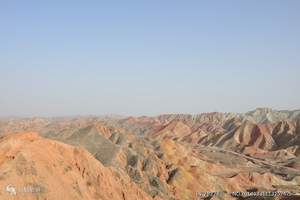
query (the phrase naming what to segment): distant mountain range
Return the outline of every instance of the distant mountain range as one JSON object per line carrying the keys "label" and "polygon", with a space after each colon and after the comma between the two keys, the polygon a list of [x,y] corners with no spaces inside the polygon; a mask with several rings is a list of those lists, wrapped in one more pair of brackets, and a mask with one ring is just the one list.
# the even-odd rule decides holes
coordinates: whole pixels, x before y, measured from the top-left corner
{"label": "distant mountain range", "polygon": [[[217,199],[239,199],[243,197],[236,197],[230,192],[267,191],[285,192],[297,200],[300,189],[300,110],[286,111],[278,111],[267,108],[260,108],[246,113],[204,113],[196,115],[180,114],[170,114],[153,117],[116,117],[112,116],[98,117],[92,116],[86,117],[6,119],[0,120],[0,186],[4,186],[9,180],[10,184],[24,184],[29,178],[33,184],[38,184],[48,192],[37,194],[39,198],[55,197],[54,192],[58,188],[52,184],[64,183],[67,189],[60,193],[66,193],[66,199],[161,199],[184,200],[197,199],[197,193],[212,191],[221,192]],[[23,166],[21,175],[15,174],[11,169],[17,169],[22,159],[30,164]],[[34,163],[39,166],[49,165],[49,168],[36,167],[35,174],[25,172],[29,168],[34,169]],[[97,176],[105,172],[110,174],[101,178],[101,182],[97,182]],[[57,172],[65,169],[69,167],[72,174]],[[57,182],[51,180],[52,175],[57,177]],[[39,148],[45,159],[38,154]],[[77,155],[81,160],[76,165]],[[275,199],[286,199],[285,195]],[[81,147],[86,150],[75,150]]]}

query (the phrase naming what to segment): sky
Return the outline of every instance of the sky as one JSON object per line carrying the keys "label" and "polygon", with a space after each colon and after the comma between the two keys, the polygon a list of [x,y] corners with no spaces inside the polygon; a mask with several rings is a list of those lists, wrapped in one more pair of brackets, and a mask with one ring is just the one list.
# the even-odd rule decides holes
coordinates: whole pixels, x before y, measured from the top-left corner
{"label": "sky", "polygon": [[103,1],[51,0],[47,1],[21,0],[0,0],[0,116],[57,116],[114,114],[127,115],[155,115],[169,113],[234,112],[245,112],[260,107],[270,107],[276,109],[300,109],[300,1],[296,0],[217,0],[204,1],[194,0],[153,0]]}

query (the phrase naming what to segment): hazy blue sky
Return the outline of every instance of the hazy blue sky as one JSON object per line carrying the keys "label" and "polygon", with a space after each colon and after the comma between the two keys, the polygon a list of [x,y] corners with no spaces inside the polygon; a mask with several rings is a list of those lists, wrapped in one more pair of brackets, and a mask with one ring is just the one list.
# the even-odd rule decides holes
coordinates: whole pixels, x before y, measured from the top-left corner
{"label": "hazy blue sky", "polygon": [[225,0],[213,1],[187,0],[86,1],[66,1],[0,0],[0,116],[12,115],[25,116],[48,116],[85,114],[105,114],[114,113],[130,115],[150,115],[164,113],[196,113],[210,111],[229,111],[242,112],[263,106],[279,109],[295,109],[300,107],[300,0]]}

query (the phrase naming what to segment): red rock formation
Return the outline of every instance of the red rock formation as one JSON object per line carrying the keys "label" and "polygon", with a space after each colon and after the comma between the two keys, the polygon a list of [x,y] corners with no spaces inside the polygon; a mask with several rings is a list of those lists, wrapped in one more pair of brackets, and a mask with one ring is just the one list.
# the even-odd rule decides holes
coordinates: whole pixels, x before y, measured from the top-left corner
{"label": "red rock formation", "polygon": [[33,133],[27,133],[25,134],[17,134],[6,136],[0,140],[0,177],[1,199],[44,199],[55,200],[59,199],[70,200],[78,199],[125,200],[130,200],[153,199],[135,185],[126,174],[119,174],[114,170],[110,168],[106,168],[84,149],[75,147],[55,141],[44,139]]}

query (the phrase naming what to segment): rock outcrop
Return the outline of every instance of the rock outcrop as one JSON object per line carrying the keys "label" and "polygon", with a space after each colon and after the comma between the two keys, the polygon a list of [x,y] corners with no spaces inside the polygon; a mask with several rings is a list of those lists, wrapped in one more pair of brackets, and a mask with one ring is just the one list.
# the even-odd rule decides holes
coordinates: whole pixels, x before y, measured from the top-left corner
{"label": "rock outcrop", "polygon": [[146,199],[148,200],[153,199],[135,185],[126,174],[120,174],[111,168],[106,168],[84,149],[72,146],[55,141],[42,138],[34,133],[19,134],[11,135],[1,138],[0,143],[0,185],[1,191],[0,193],[1,199],[54,199],[71,199],[69,200],[82,199],[120,200],[133,199],[137,200]]}

